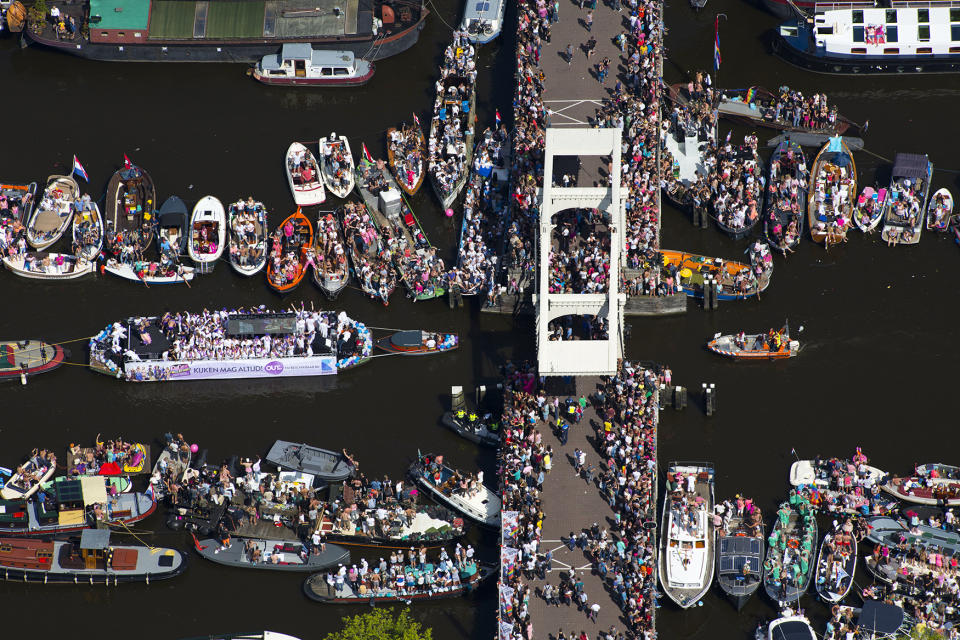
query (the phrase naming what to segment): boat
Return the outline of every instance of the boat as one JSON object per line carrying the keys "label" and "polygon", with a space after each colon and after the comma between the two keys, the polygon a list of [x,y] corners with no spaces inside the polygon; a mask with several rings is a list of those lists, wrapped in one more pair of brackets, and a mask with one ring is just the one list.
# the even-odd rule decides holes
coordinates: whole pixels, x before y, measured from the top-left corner
{"label": "boat", "polygon": [[74,255],[49,252],[31,252],[27,253],[4,256],[3,262],[7,269],[16,275],[22,278],[50,281],[66,281],[78,279],[93,274],[95,270],[95,263],[84,258],[79,258]]}
{"label": "boat", "polygon": [[314,237],[314,245],[315,263],[313,271],[313,279],[316,284],[330,300],[334,300],[347,285],[349,280],[349,266],[342,229],[337,217],[334,213],[326,212],[320,212]]}
{"label": "boat", "polygon": [[223,253],[226,243],[227,223],[225,211],[222,203],[215,197],[207,195],[201,198],[193,208],[190,220],[190,238],[187,244],[188,254],[199,272],[204,273],[212,272]]}
{"label": "boat", "polygon": [[774,33],[772,48],[775,54],[792,64],[820,73],[856,75],[931,73],[948,73],[960,71],[960,52],[952,37],[951,26],[956,23],[956,10],[948,3],[918,5],[900,1],[892,6],[822,4],[814,7],[813,15],[796,18],[781,23]]}
{"label": "boat", "polygon": [[960,551],[960,533],[932,527],[922,523],[909,524],[902,519],[897,519],[890,516],[876,516],[865,518],[869,528],[865,539],[874,544],[896,547],[902,544],[930,550],[940,549],[944,555],[951,555]]}
{"label": "boat", "polygon": [[124,167],[113,174],[108,184],[105,198],[106,246],[118,259],[126,247],[128,251],[145,253],[153,239],[153,213],[156,206],[156,189],[151,177],[145,170],[126,161]]}
{"label": "boat", "polygon": [[409,575],[413,582],[411,587],[404,587],[398,590],[395,584],[390,583],[390,587],[381,587],[374,590],[364,587],[355,591],[346,581],[341,585],[328,585],[327,574],[314,574],[307,578],[303,585],[304,594],[312,600],[327,604],[365,604],[370,605],[395,603],[406,604],[417,602],[457,597],[470,592],[482,583],[498,573],[499,567],[493,564],[472,562],[461,569],[452,568],[456,571],[456,578],[451,574],[449,585],[441,585],[435,582],[425,586],[416,586],[423,573],[434,575],[435,566],[431,563],[426,564],[423,571],[410,567],[404,567],[404,576]]}
{"label": "boat", "polygon": [[928,205],[927,210],[927,220],[926,225],[928,230],[932,230],[942,232],[947,230],[953,218],[954,204],[953,196],[947,188],[942,188],[935,192]]}
{"label": "boat", "polygon": [[66,468],[69,476],[98,475],[113,477],[119,476],[146,475],[151,474],[151,452],[150,445],[136,442],[129,443],[121,449],[111,441],[106,443],[98,439],[94,447],[83,447],[76,445],[69,447],[66,453]]}
{"label": "boat", "polygon": [[506,0],[466,0],[464,8],[463,17],[459,27],[460,31],[466,33],[468,41],[478,44],[486,44],[497,38],[501,32],[503,24]]}
{"label": "boat", "polygon": [[141,521],[153,514],[157,506],[155,500],[143,493],[124,493],[113,496],[109,495],[106,476],[85,476],[54,483],[53,491],[42,496],[38,494],[27,499],[0,500],[0,535],[29,536],[75,532],[99,524],[125,526]]}
{"label": "boat", "polygon": [[707,348],[714,353],[737,360],[775,360],[791,358],[797,355],[800,349],[799,341],[790,339],[789,326],[788,322],[783,328],[775,332],[752,334],[730,334],[724,335],[716,334],[712,340],[707,343]]}
{"label": "boat", "polygon": [[913,477],[894,477],[880,488],[900,500],[918,504],[953,506],[960,506],[960,467],[936,463],[916,466]]}
{"label": "boat", "polygon": [[878,225],[883,216],[885,205],[887,190],[883,188],[876,190],[872,186],[867,186],[863,190],[857,200],[857,203],[853,213],[853,222],[862,232],[867,233],[872,232]]}
{"label": "boat", "polygon": [[267,264],[267,282],[274,291],[283,294],[291,292],[300,284],[307,272],[309,255],[312,251],[313,239],[313,229],[308,219],[298,208],[296,212],[287,217],[270,237],[270,257]]}
{"label": "boat", "polygon": [[277,86],[302,86],[347,87],[364,85],[372,79],[375,69],[374,64],[362,58],[357,58],[352,51],[320,50],[313,49],[311,43],[284,43],[279,53],[274,53],[263,56],[256,64],[251,75],[261,83]]}
{"label": "boat", "polygon": [[0,380],[20,378],[22,382],[29,376],[37,375],[51,371],[59,367],[65,360],[65,352],[62,346],[37,340],[26,339],[15,341],[8,340],[0,342]]}
{"label": "boat", "polygon": [[171,263],[178,263],[181,256],[186,253],[189,238],[188,231],[188,225],[189,215],[187,205],[177,196],[173,195],[167,198],[161,206],[157,214],[157,223],[156,227],[158,250],[163,261],[165,259]]}
{"label": "boat", "polygon": [[405,355],[428,355],[453,350],[459,346],[458,334],[429,332],[420,330],[406,330],[394,332],[387,336],[376,341],[376,346],[389,353]]}
{"label": "boat", "polygon": [[19,538],[0,538],[0,569],[5,580],[12,582],[54,584],[59,583],[116,585],[122,582],[149,582],[176,577],[186,569],[186,555],[175,549],[137,545],[111,544],[111,532],[106,529],[84,529],[79,536],[66,540],[39,540]]}
{"label": "boat", "polygon": [[[853,122],[836,112],[836,106],[831,107],[834,114],[833,122],[828,122],[827,126],[822,127],[795,125],[788,118],[787,109],[782,107],[778,109],[778,104],[783,105],[786,101],[782,98],[799,93],[785,86],[774,92],[760,86],[753,86],[746,89],[721,90],[717,105],[718,116],[749,126],[756,126],[793,133],[812,133],[842,135],[852,127],[856,128]],[[799,94],[798,101],[803,102],[803,95]]]}
{"label": "boat", "polygon": [[778,618],[770,623],[768,627],[767,640],[818,640],[818,637],[813,630],[807,618],[801,615],[791,615]]}
{"label": "boat", "polygon": [[309,445],[282,440],[277,440],[266,455],[265,460],[270,463],[285,469],[307,473],[327,482],[340,482],[351,477],[355,471],[354,463],[342,453],[336,452],[315,447]]}
{"label": "boat", "polygon": [[390,168],[400,187],[407,195],[412,196],[416,194],[422,185],[424,177],[424,158],[426,154],[426,142],[418,121],[413,125],[402,125],[399,130],[393,127],[387,128],[387,157]]}
{"label": "boat", "polygon": [[16,222],[22,224],[32,217],[37,187],[36,182],[25,185],[5,184],[0,183],[0,202],[5,201],[8,205],[0,209],[0,220],[4,225]]}
{"label": "boat", "polygon": [[372,298],[379,298],[385,306],[389,304],[389,299],[396,287],[397,277],[391,261],[390,252],[379,228],[379,224],[364,204],[360,203],[346,202],[340,210],[348,254],[355,278],[363,292]]}
{"label": "boat", "polygon": [[357,171],[357,187],[367,208],[378,225],[388,246],[391,260],[410,297],[416,302],[440,297],[445,293],[446,273],[442,260],[430,243],[409,204],[382,160],[371,163],[365,160]]}
{"label": "boat", "polygon": [[770,276],[766,274],[758,280],[753,275],[751,266],[743,263],[673,250],[662,250],[663,265],[669,270],[674,271],[682,290],[690,297],[703,297],[704,280],[707,276],[718,279],[717,300],[739,300],[755,297],[769,286]]}
{"label": "boat", "polygon": [[[852,153],[840,137],[832,137],[822,148],[814,160],[810,175],[810,188],[808,194],[807,212],[811,238],[815,242],[829,246],[846,240],[846,235],[851,223],[852,212],[857,183],[857,172]],[[836,195],[828,199],[827,190],[836,189]]]}
{"label": "boat", "polygon": [[354,188],[354,173],[355,165],[348,139],[333,133],[319,140],[320,162],[321,175],[328,190],[339,198],[345,199]]}
{"label": "boat", "polygon": [[153,285],[186,284],[193,280],[195,274],[194,268],[178,264],[164,266],[156,262],[138,261],[130,263],[120,262],[111,257],[101,268],[103,272],[110,273],[126,280],[143,283],[148,286]]}
{"label": "boat", "polygon": [[444,209],[450,207],[466,184],[472,159],[474,126],[476,117],[476,88],[475,47],[455,30],[453,43],[446,47],[434,104],[429,139],[436,142],[432,149],[428,146],[427,171],[434,191]]}
{"label": "boat", "polygon": [[778,143],[771,156],[765,203],[764,233],[771,247],[783,252],[792,251],[798,246],[803,233],[804,216],[803,211],[806,204],[809,180],[805,155],[802,146],[793,140],[788,139]]}
{"label": "boat", "polygon": [[238,568],[290,572],[308,572],[317,571],[349,562],[350,554],[346,548],[332,544],[324,544],[324,550],[314,553],[298,540],[250,538],[235,538],[229,547],[223,547],[219,541],[210,538],[206,538],[195,542],[195,548],[202,557],[215,563]]}
{"label": "boat", "polygon": [[72,247],[75,255],[85,260],[92,262],[97,259],[103,249],[104,239],[104,222],[98,205],[90,199],[89,195],[84,195],[77,203],[72,225]]}
{"label": "boat", "polygon": [[814,559],[818,537],[815,513],[808,503],[802,498],[796,498],[798,504],[782,503],[777,513],[774,527],[768,541],[768,549],[764,565],[763,580],[766,593],[775,602],[795,602],[808,590],[816,567]]}
{"label": "boat", "polygon": [[876,600],[866,599],[863,604],[862,608],[857,608],[845,606],[840,607],[841,615],[847,611],[853,614],[855,627],[867,636],[878,640],[897,637],[909,636],[909,629],[903,628],[907,620],[904,611],[900,606]]}
{"label": "boat", "polygon": [[470,495],[459,486],[468,480],[468,475],[445,465],[442,455],[418,454],[418,459],[410,467],[410,475],[436,500],[478,524],[496,529],[500,527],[501,499],[482,483],[482,473],[476,480],[476,493]]}
{"label": "boat", "polygon": [[[747,144],[731,147],[729,157],[724,148],[716,151],[718,164],[723,168],[729,167],[734,174],[733,185],[719,197],[710,197],[710,212],[719,229],[735,240],[742,239],[750,233],[760,220],[763,209],[765,193],[762,184],[764,172],[763,162],[754,146]],[[724,206],[718,209],[718,205]]]}
{"label": "boat", "polygon": [[317,523],[317,530],[325,541],[351,546],[399,549],[408,549],[413,545],[422,546],[428,549],[436,548],[459,540],[464,534],[467,527],[462,518],[441,505],[422,505],[406,508],[398,504],[391,506],[378,505],[377,509],[363,509],[361,505],[353,505],[357,510],[340,504],[321,503],[320,508],[322,512]]}
{"label": "boat", "polygon": [[759,508],[753,507],[752,511],[742,516],[732,509],[722,516],[725,526],[717,528],[716,570],[718,586],[732,601],[739,612],[761,584],[765,540],[763,519]]}
{"label": "boat", "polygon": [[933,169],[933,165],[925,154],[896,153],[888,195],[885,200],[881,238],[889,244],[897,245],[902,244],[911,245],[918,244],[923,227]]}
{"label": "boat", "polygon": [[25,500],[37,493],[43,483],[47,482],[56,472],[56,456],[52,453],[46,456],[41,452],[38,456],[35,449],[34,455],[16,468],[0,490],[0,496],[4,500]]}
{"label": "boat", "polygon": [[851,533],[839,530],[825,534],[822,542],[817,561],[817,568],[815,576],[815,588],[819,597],[827,604],[836,604],[843,600],[849,593],[853,585],[857,560],[857,543],[856,536]]}
{"label": "boat", "polygon": [[715,542],[713,519],[714,489],[714,467],[709,463],[683,463],[673,462],[668,465],[666,476],[667,494],[664,499],[659,570],[660,583],[666,595],[683,609],[696,605],[707,592],[713,580],[715,556],[712,546]]}
{"label": "boat", "polygon": [[308,3],[292,0],[278,4],[255,2],[238,13],[236,3],[222,0],[192,0],[170,4],[160,0],[137,0],[124,4],[124,12],[115,12],[115,5],[105,0],[83,0],[74,4],[59,5],[62,19],[73,19],[77,25],[90,25],[89,32],[85,29],[63,35],[47,20],[32,19],[23,34],[29,41],[60,52],[94,60],[125,62],[192,62],[253,63],[267,55],[275,53],[288,43],[307,43],[318,49],[349,52],[375,60],[381,60],[404,52],[416,43],[430,13],[421,2],[398,0],[369,0],[347,6],[328,0]]}
{"label": "boat", "polygon": [[43,250],[57,242],[69,226],[73,218],[75,201],[80,197],[79,186],[72,176],[64,175],[52,175],[47,178],[47,182],[41,199],[26,222],[27,232],[27,241],[34,249]]}
{"label": "boat", "polygon": [[229,258],[231,266],[237,273],[247,277],[257,274],[267,265],[267,210],[261,202],[254,202],[251,196],[246,202],[240,200],[230,205],[228,209],[229,243]]}
{"label": "boat", "polygon": [[295,202],[299,206],[308,206],[322,204],[327,199],[319,166],[313,153],[299,142],[294,142],[289,146],[285,156],[284,166],[289,186]]}
{"label": "boat", "polygon": [[[826,467],[825,461],[818,465],[816,460],[797,460],[791,464],[789,475],[789,482],[793,487],[808,486],[814,486],[819,490],[828,490],[832,482]],[[864,464],[862,468],[873,483],[879,484],[887,473],[873,466]]]}
{"label": "boat", "polygon": [[243,633],[227,633],[183,639],[184,640],[301,640],[298,638],[285,634],[269,631],[261,631],[263,632]]}
{"label": "boat", "polygon": [[441,419],[442,424],[469,441],[488,447],[498,447],[502,441],[499,431],[491,431],[485,420],[474,413],[459,409],[459,410],[445,412]]}
{"label": "boat", "polygon": [[[803,147],[809,147],[820,148],[829,141],[832,135],[828,133],[806,133],[792,132],[794,133],[781,134],[767,140],[767,146],[774,149],[779,143],[788,140],[795,142]],[[864,147],[864,142],[862,138],[849,136],[842,136],[843,141],[851,151],[861,151]]]}

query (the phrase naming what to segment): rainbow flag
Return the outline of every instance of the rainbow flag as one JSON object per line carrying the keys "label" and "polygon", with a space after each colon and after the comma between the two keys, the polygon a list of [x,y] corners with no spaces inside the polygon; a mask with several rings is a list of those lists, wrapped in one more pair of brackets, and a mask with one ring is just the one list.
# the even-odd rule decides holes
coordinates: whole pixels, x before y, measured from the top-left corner
{"label": "rainbow flag", "polygon": [[747,92],[745,99],[745,102],[748,104],[752,103],[752,100],[755,94],[755,90],[752,86]]}
{"label": "rainbow flag", "polygon": [[718,71],[721,63],[721,55],[719,45],[719,16],[717,16],[715,20],[715,37],[714,60],[715,70]]}

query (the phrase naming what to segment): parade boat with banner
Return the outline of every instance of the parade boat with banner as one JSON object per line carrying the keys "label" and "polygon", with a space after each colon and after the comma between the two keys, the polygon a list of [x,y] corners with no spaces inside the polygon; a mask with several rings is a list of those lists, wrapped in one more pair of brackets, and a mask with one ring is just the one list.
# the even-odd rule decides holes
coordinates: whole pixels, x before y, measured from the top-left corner
{"label": "parade boat with banner", "polygon": [[[90,340],[89,367],[100,373],[133,382],[288,377],[333,375],[342,370],[355,367],[369,360],[373,349],[372,337],[365,325],[337,312],[270,312],[261,308],[253,312],[226,311],[198,314],[166,314],[162,317],[135,317],[111,324]],[[304,325],[316,327],[312,333],[305,330]]]}
{"label": "parade boat with banner", "polygon": [[47,18],[30,20],[24,34],[29,41],[59,51],[94,60],[152,62],[258,62],[263,56],[279,53],[284,44],[305,43],[319,50],[347,51],[370,60],[381,60],[404,52],[417,42],[429,12],[419,0],[249,0],[240,2],[225,0],[82,0],[78,2],[50,2],[48,6],[56,7],[62,22],[74,28],[65,28]]}

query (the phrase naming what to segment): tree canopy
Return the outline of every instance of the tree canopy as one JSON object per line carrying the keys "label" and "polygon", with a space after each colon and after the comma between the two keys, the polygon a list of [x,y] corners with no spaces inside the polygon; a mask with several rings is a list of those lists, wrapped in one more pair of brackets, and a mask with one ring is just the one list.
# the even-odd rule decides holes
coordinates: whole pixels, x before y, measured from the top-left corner
{"label": "tree canopy", "polygon": [[432,640],[432,629],[428,628],[424,629],[421,624],[411,617],[408,610],[403,610],[397,617],[388,609],[378,608],[362,614],[342,619],[343,627],[339,630],[328,634],[324,640]]}

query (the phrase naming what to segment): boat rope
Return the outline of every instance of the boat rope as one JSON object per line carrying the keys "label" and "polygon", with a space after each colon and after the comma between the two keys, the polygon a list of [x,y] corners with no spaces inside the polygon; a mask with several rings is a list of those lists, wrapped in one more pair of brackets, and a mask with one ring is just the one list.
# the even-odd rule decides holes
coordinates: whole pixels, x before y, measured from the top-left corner
{"label": "boat rope", "polygon": [[435,6],[431,0],[426,0],[425,5],[429,7],[437,18],[445,25],[453,31],[457,29],[451,25],[445,20],[443,18],[436,6]]}
{"label": "boat rope", "polygon": [[123,520],[120,520],[119,523],[124,529],[138,541],[149,549],[151,552],[155,552],[158,548],[151,545],[146,542],[141,538],[132,530],[129,527]]}

